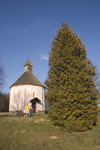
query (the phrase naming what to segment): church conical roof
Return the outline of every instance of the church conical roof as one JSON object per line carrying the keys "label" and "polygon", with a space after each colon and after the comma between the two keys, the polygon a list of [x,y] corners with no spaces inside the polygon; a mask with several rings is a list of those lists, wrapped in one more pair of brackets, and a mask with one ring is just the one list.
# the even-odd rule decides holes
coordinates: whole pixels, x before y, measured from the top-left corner
{"label": "church conical roof", "polygon": [[[26,62],[24,66],[24,72],[20,78],[10,87],[11,88],[12,86],[17,86],[17,85],[37,85],[37,86],[41,86],[44,87],[44,85],[42,85],[42,83],[33,75],[33,73],[32,73],[32,69],[31,70],[29,66],[33,66],[29,59]],[[29,68],[26,68],[27,65]],[[25,68],[26,68],[26,69]]]}
{"label": "church conical roof", "polygon": [[29,59],[28,59],[25,64],[24,67],[28,65],[33,66]]}
{"label": "church conical roof", "polygon": [[42,83],[34,76],[32,72],[24,72],[20,78],[13,84],[10,88],[13,86],[22,85],[35,85],[44,87],[44,85],[42,85]]}

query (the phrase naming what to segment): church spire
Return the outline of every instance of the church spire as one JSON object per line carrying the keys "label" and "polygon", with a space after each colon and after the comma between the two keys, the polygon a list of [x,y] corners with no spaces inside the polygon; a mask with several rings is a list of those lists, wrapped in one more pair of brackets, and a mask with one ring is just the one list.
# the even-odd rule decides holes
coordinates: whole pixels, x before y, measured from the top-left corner
{"label": "church spire", "polygon": [[28,59],[25,64],[24,67],[24,72],[32,72],[32,68],[33,66],[29,59]]}

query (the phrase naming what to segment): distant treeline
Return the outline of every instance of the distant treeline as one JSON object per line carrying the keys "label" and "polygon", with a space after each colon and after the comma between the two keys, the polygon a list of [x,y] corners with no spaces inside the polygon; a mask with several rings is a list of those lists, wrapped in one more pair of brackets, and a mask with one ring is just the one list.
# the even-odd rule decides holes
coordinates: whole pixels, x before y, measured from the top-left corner
{"label": "distant treeline", "polygon": [[9,93],[0,93],[0,112],[9,112]]}

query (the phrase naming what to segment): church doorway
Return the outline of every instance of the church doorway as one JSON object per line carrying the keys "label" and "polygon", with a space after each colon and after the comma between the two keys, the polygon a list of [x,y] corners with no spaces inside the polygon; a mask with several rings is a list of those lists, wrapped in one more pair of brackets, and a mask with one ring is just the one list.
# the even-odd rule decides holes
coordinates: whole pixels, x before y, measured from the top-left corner
{"label": "church doorway", "polygon": [[36,113],[36,103],[32,103],[32,113]]}
{"label": "church doorway", "polygon": [[35,97],[29,101],[32,103],[32,113],[36,113],[37,112],[36,108],[37,110],[36,105],[36,103],[42,102],[36,97]]}

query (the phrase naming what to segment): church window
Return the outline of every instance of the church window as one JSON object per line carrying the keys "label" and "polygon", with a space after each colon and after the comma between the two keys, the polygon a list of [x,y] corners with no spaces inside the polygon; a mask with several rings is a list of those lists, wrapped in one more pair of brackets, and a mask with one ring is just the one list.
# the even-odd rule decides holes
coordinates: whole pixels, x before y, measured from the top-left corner
{"label": "church window", "polygon": [[33,97],[35,97],[35,92],[33,92]]}

